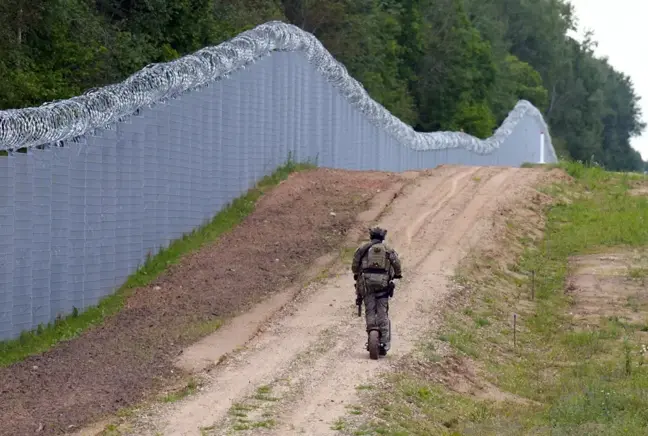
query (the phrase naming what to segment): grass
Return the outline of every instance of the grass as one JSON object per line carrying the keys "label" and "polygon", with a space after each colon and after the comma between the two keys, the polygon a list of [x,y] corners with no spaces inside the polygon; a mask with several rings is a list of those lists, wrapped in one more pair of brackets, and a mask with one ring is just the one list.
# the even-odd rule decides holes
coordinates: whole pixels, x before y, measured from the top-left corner
{"label": "grass", "polygon": [[99,435],[100,436],[119,436],[123,433],[118,429],[116,425],[112,424],[109,424],[103,429]]}
{"label": "grass", "polygon": [[[289,157],[288,162],[273,173],[260,181],[257,186],[233,201],[213,218],[212,221],[177,240],[173,241],[167,248],[161,250],[157,255],[148,257],[143,265],[113,294],[105,298],[96,306],[90,307],[83,311],[74,308],[73,313],[46,326],[42,325],[32,331],[22,333],[18,339],[0,342],[0,367],[5,367],[31,356],[45,352],[61,342],[76,338],[91,327],[100,325],[108,318],[119,312],[134,289],[144,286],[150,283],[169,266],[178,262],[182,256],[218,239],[221,235],[237,226],[244,218],[254,211],[256,204],[260,197],[294,172],[314,168],[311,163],[296,163]],[[207,326],[191,326],[197,335],[216,330],[220,325],[220,321]]]}
{"label": "grass", "polygon": [[359,385],[355,388],[358,390],[370,390],[376,388],[372,385]]}
{"label": "grass", "polygon": [[194,378],[190,378],[186,385],[181,389],[175,392],[171,392],[163,397],[162,401],[166,403],[173,403],[181,400],[194,393],[197,389],[199,385],[198,381]]}
{"label": "grass", "polygon": [[280,399],[279,398],[271,396],[272,391],[272,387],[267,385],[265,385],[258,388],[257,389],[255,395],[254,394],[253,399],[260,401],[277,401]]}
{"label": "grass", "polygon": [[199,429],[201,434],[201,436],[207,436],[209,433],[210,432],[216,429],[216,425],[210,425],[212,426],[202,427]]}
{"label": "grass", "polygon": [[345,429],[346,427],[346,422],[341,418],[337,419],[330,428],[335,431],[341,431]]}
{"label": "grass", "polygon": [[[466,290],[462,293],[462,306],[446,315],[436,341],[450,347],[450,355],[463,362],[463,372],[468,361],[478,370],[480,380],[488,383],[500,401],[454,392],[438,382],[434,341],[427,338],[407,361],[416,363],[390,376],[379,394],[364,391],[363,401],[366,418],[356,419],[354,426],[347,423],[340,431],[348,434],[395,435],[537,435],[645,435],[648,424],[648,366],[645,362],[648,353],[647,324],[626,322],[616,315],[602,317],[598,325],[579,324],[569,313],[575,302],[572,294],[565,291],[570,257],[580,254],[601,253],[611,250],[642,249],[648,245],[648,200],[644,197],[627,195],[633,184],[647,180],[640,175],[607,172],[600,168],[571,162],[559,164],[576,180],[571,184],[559,183],[545,190],[556,201],[546,212],[545,238],[536,243],[517,222],[509,227],[517,244],[522,244],[524,251],[512,271],[529,276],[529,280],[523,280],[485,258],[476,259],[458,272],[457,279]],[[643,279],[645,269],[630,268],[627,280]],[[512,313],[517,313],[517,347],[513,345]],[[535,271],[535,299],[530,301],[531,271]],[[644,311],[648,321],[648,307],[635,303],[637,312]]]}
{"label": "grass", "polygon": [[272,396],[273,388],[271,385],[262,385],[256,389],[253,395],[242,403],[234,403],[229,410],[229,414],[231,419],[231,428],[235,431],[242,431],[263,428],[274,428],[278,423],[272,418],[273,414],[272,409],[276,403],[280,398]]}
{"label": "grass", "polygon": [[274,427],[277,423],[272,419],[267,419],[263,420],[249,423],[245,422],[240,422],[234,425],[233,429],[237,431],[241,431],[261,428],[265,428],[269,429]]}

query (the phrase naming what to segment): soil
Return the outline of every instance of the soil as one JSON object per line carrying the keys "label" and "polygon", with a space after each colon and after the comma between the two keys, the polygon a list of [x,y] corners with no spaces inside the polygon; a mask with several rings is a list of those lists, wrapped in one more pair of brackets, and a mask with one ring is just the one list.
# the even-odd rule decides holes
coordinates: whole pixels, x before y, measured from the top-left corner
{"label": "soil", "polygon": [[575,324],[583,328],[590,326],[599,326],[602,318],[617,317],[622,322],[634,324],[645,324],[648,308],[648,296],[645,291],[648,273],[648,254],[643,250],[623,250],[604,253],[576,256],[570,258],[570,268],[571,272],[565,292],[572,297],[573,303],[570,312],[573,316]]}
{"label": "soil", "polygon": [[59,345],[50,351],[0,370],[0,435],[49,435],[66,433],[149,398],[162,387],[178,381],[185,374],[173,365],[182,350],[199,338],[200,323],[227,318],[246,311],[255,304],[300,281],[305,267],[340,245],[356,218],[373,196],[401,180],[402,176],[375,172],[358,172],[318,169],[295,174],[261,199],[255,211],[238,226],[215,242],[184,258],[148,286],[136,290],[120,313],[75,339]]}
{"label": "soil", "polygon": [[340,265],[333,276],[320,283],[314,283],[280,311],[266,328],[224,362],[205,375],[205,384],[198,393],[174,404],[158,404],[120,429],[122,434],[143,435],[202,435],[228,434],[233,430],[253,429],[256,435],[310,434],[315,435],[338,434],[331,426],[358,401],[357,386],[374,383],[379,375],[397,370],[401,360],[411,354],[421,335],[437,328],[445,302],[452,294],[450,280],[460,261],[477,247],[491,246],[496,234],[505,230],[502,217],[518,214],[520,205],[527,203],[538,209],[546,200],[533,189],[536,184],[547,179],[550,173],[541,169],[460,167],[445,166],[417,174],[378,219],[378,224],[388,229],[387,241],[400,255],[404,270],[404,279],[397,283],[395,297],[390,303],[390,316],[392,324],[392,347],[386,358],[372,362],[363,346],[366,341],[364,319],[355,314],[353,283],[348,264]]}

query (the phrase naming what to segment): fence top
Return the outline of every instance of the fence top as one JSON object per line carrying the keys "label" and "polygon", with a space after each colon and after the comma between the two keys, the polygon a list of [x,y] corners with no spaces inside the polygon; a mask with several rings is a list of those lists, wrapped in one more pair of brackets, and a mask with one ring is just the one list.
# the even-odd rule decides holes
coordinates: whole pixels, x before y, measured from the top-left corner
{"label": "fence top", "polygon": [[[488,154],[498,149],[520,121],[526,116],[532,116],[539,122],[548,144],[552,145],[547,126],[539,110],[526,100],[520,100],[492,136],[484,140],[462,132],[417,132],[392,114],[380,104],[371,98],[362,85],[347,73],[346,68],[329,53],[315,36],[293,25],[278,21],[272,21],[258,26],[216,46],[204,48],[194,53],[166,63],[150,64],[120,83],[89,90],[80,96],[46,103],[39,107],[0,111],[0,150],[14,150],[45,145],[58,145],[119,122],[143,109],[162,103],[229,77],[233,73],[276,51],[301,52],[314,67],[355,107],[375,125],[383,129],[403,146],[419,151],[455,148],[463,148],[478,154]],[[549,146],[550,154],[554,148]]]}

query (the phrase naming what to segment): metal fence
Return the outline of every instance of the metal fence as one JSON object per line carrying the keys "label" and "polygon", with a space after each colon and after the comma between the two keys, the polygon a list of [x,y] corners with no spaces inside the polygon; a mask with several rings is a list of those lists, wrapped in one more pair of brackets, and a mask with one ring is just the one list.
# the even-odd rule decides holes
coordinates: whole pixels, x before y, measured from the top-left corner
{"label": "metal fence", "polygon": [[10,339],[77,309],[84,310],[118,288],[148,256],[216,215],[224,206],[285,162],[290,153],[296,161],[314,160],[321,166],[347,169],[399,171],[433,167],[441,163],[518,166],[524,162],[556,162],[556,156],[542,116],[530,103],[521,100],[490,139],[481,140],[460,132],[417,133],[377,104],[313,36],[285,23],[271,22],[242,34],[228,42],[170,63],[150,66],[120,84],[93,91],[72,99],[23,110],[0,111],[0,149],[9,152],[0,158],[0,339]]}

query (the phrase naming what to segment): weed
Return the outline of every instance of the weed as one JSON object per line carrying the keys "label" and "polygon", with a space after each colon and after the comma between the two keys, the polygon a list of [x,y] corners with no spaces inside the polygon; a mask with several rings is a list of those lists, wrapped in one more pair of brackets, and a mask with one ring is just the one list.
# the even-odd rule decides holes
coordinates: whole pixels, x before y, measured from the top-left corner
{"label": "weed", "polygon": [[268,419],[264,420],[255,422],[252,424],[252,428],[271,428],[275,426],[276,425],[276,421],[272,419]]}
{"label": "weed", "polygon": [[257,389],[256,393],[253,398],[260,401],[278,401],[279,399],[280,398],[273,397],[270,395],[272,390],[271,386],[265,385],[258,388]]}
{"label": "weed", "polygon": [[213,431],[217,427],[214,425],[210,425],[212,426],[202,427],[200,429],[201,436],[207,436],[209,432]]}
{"label": "weed", "polygon": [[634,279],[645,279],[648,275],[648,268],[642,267],[636,267],[634,268],[629,268],[628,272],[628,276]]}
{"label": "weed", "polygon": [[122,434],[121,432],[115,424],[108,424],[103,430],[100,434],[100,436],[119,436]]}
{"label": "weed", "polygon": [[131,407],[129,408],[124,408],[120,409],[116,412],[116,416],[120,418],[127,418],[133,416],[136,410],[136,409]]}
{"label": "weed", "polygon": [[357,405],[350,405],[345,407],[348,409],[349,409],[349,414],[356,415],[360,415],[362,414],[362,410],[361,406]]}
{"label": "weed", "polygon": [[360,385],[355,388],[358,390],[370,390],[375,388],[374,386],[370,385]]}
{"label": "weed", "polygon": [[256,407],[241,403],[234,403],[230,409],[230,414],[231,414],[235,416],[243,417],[247,416],[247,413],[255,409],[255,408]]}
{"label": "weed", "polygon": [[331,427],[331,429],[337,431],[341,431],[345,429],[346,428],[346,424],[344,420],[341,418],[339,418],[339,419],[335,421]]}
{"label": "weed", "polygon": [[[267,406],[267,402],[272,401],[277,401],[278,398],[271,397],[272,387],[268,385],[264,385],[257,388],[254,395],[248,403],[237,403],[233,404],[229,411],[230,416],[234,417],[233,429],[238,431],[247,430],[258,428],[273,428],[276,424],[275,420],[271,418],[273,414],[269,410],[259,413]],[[258,402],[264,402],[264,405]],[[249,414],[254,411],[256,413]],[[258,419],[260,417],[263,419]]]}
{"label": "weed", "polygon": [[271,386],[267,385],[263,385],[258,388],[257,389],[257,393],[260,394],[268,394],[270,393],[272,389]]}
{"label": "weed", "polygon": [[482,318],[478,318],[475,322],[478,327],[484,327],[490,325],[490,321],[486,319]]}
{"label": "weed", "polygon": [[176,402],[194,393],[199,385],[197,379],[191,378],[188,382],[183,388],[178,391],[170,393],[163,397],[162,401],[167,403],[171,403]]}

